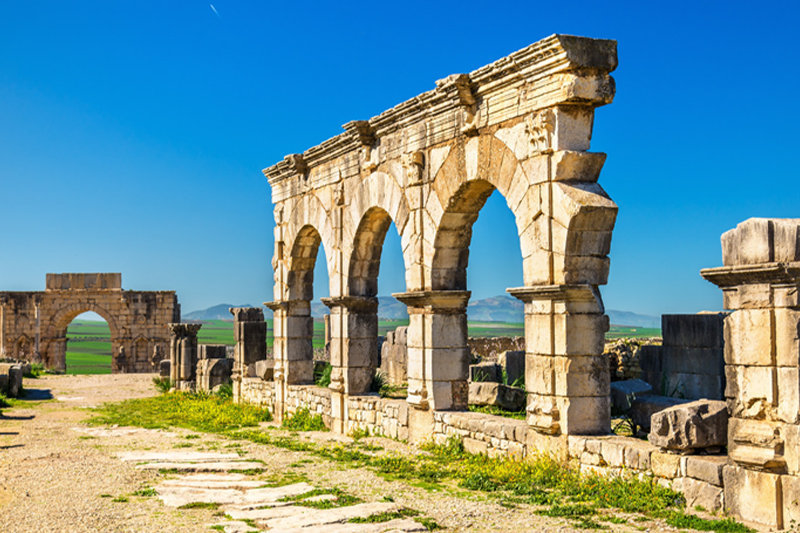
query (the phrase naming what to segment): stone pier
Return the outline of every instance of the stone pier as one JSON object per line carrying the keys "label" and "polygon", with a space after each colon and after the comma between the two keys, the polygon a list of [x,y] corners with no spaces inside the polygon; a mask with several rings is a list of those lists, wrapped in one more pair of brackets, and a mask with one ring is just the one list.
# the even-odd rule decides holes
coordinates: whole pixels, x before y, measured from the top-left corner
{"label": "stone pier", "polygon": [[198,356],[198,348],[197,333],[201,328],[202,324],[186,323],[169,323],[170,333],[170,380],[175,388],[179,390],[193,390],[195,387]]}
{"label": "stone pier", "polygon": [[721,236],[723,267],[702,270],[702,276],[722,289],[725,308],[733,311],[724,321],[726,392],[729,414],[728,457],[733,463],[724,468],[725,504],[729,511],[747,520],[779,528],[800,520],[800,376],[800,219],[773,219],[751,218]]}

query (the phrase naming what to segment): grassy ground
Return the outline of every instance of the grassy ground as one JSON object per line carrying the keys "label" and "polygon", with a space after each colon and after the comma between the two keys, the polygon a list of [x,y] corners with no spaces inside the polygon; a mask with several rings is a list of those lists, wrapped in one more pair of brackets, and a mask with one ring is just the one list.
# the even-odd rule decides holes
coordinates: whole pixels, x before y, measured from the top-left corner
{"label": "grassy ground", "polygon": [[624,476],[610,478],[582,474],[574,467],[544,455],[535,455],[521,461],[466,453],[458,441],[452,440],[445,445],[424,444],[422,453],[387,452],[380,446],[362,445],[358,439],[351,443],[321,443],[300,438],[296,431],[320,429],[306,413],[283,420],[290,433],[279,431],[275,428],[259,429],[258,422],[270,419],[269,413],[251,406],[232,404],[213,396],[169,393],[156,397],[107,404],[96,410],[97,416],[89,423],[158,428],[177,426],[308,454],[316,460],[338,464],[342,468],[367,468],[390,481],[398,481],[430,490],[450,490],[455,495],[469,500],[477,496],[490,498],[507,507],[527,506],[533,513],[568,519],[574,527],[611,530],[614,524],[641,524],[642,531],[660,522],[676,528],[731,533],[744,533],[753,531],[729,518],[704,518],[686,511],[684,499],[680,494],[659,485],[653,479]]}
{"label": "grassy ground", "polygon": [[620,326],[612,325],[606,335],[606,339],[624,338],[661,337],[661,328],[656,328],[632,327],[628,326]]}
{"label": "grassy ground", "polygon": [[111,346],[109,326],[104,322],[78,321],[73,321],[68,328],[67,334],[66,373],[71,374],[111,374]]}

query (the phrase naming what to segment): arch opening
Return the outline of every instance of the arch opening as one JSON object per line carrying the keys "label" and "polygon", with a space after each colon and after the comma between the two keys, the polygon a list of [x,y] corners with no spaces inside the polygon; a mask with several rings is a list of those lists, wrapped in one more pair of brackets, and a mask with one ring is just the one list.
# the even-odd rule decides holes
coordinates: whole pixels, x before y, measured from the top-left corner
{"label": "arch opening", "polygon": [[108,322],[100,315],[90,310],[77,315],[71,320],[66,328],[65,349],[65,373],[70,374],[112,374],[112,337]]}

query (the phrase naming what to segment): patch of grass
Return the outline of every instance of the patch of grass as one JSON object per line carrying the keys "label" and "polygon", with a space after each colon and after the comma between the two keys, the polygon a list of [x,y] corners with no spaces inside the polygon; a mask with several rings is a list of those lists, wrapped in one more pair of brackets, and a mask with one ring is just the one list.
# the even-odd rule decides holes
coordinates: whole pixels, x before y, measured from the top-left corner
{"label": "patch of grass", "polygon": [[12,405],[9,401],[9,399],[2,393],[0,393],[0,408],[2,408],[11,407]]}
{"label": "patch of grass", "polygon": [[101,424],[127,426],[136,426],[154,429],[177,427],[214,433],[219,433],[238,428],[256,426],[260,423],[273,420],[269,410],[245,404],[235,404],[227,400],[206,394],[183,392],[174,392],[153,397],[130,400],[112,404],[107,404],[95,409],[96,415],[88,421],[96,425]]}
{"label": "patch of grass", "polygon": [[313,378],[316,385],[322,387],[328,387],[331,382],[331,378],[332,366],[330,363],[326,363],[323,365],[315,366]]}
{"label": "patch of grass", "polygon": [[227,383],[220,385],[218,390],[215,393],[216,396],[223,399],[232,400],[233,396],[232,382],[228,381]]}
{"label": "patch of grass", "polygon": [[432,531],[437,530],[442,528],[434,519],[426,517],[415,517],[412,519],[424,526],[427,530]]}
{"label": "patch of grass", "polygon": [[355,428],[350,433],[350,437],[357,441],[363,438],[366,438],[370,436],[370,433],[368,429],[360,428]]}
{"label": "patch of grass", "polygon": [[25,373],[23,377],[28,378],[35,379],[41,376],[45,371],[44,365],[41,363],[31,363],[30,371]]}
{"label": "patch of grass", "polygon": [[702,531],[712,531],[718,533],[750,533],[755,530],[737,522],[731,518],[719,519],[707,519],[699,517],[695,515],[688,514],[681,510],[677,510],[668,513],[664,518],[666,523],[673,527],[691,529]]}
{"label": "patch of grass", "polygon": [[158,495],[157,491],[153,488],[151,487],[147,487],[138,490],[133,493],[134,496],[147,497],[153,497]]}
{"label": "patch of grass", "polygon": [[[318,509],[327,509],[350,506],[363,502],[358,498],[350,495],[337,488],[331,489],[314,489],[303,494],[281,498],[279,501],[287,502],[291,502],[295,505],[300,506]],[[335,498],[311,501],[307,499],[321,495],[333,495]]]}
{"label": "patch of grass", "polygon": [[329,430],[325,426],[321,415],[317,414],[312,415],[306,407],[297,411],[291,415],[284,418],[282,422],[282,428],[295,431],[325,431]]}
{"label": "patch of grass", "polygon": [[179,506],[178,509],[204,509],[215,510],[219,508],[220,504],[216,502],[192,502]]}
{"label": "patch of grass", "polygon": [[104,494],[100,494],[99,497],[104,498],[112,498],[112,496],[111,494],[103,493]]}
{"label": "patch of grass", "polygon": [[402,518],[415,517],[419,515],[419,511],[407,508],[402,508],[395,511],[389,511],[375,514],[365,517],[355,517],[348,520],[351,523],[380,523]]}
{"label": "patch of grass", "polygon": [[486,414],[505,417],[520,420],[526,420],[526,413],[525,409],[517,411],[511,411],[503,409],[497,406],[483,406],[469,405],[468,407],[469,411]]}
{"label": "patch of grass", "polygon": [[129,501],[128,497],[124,496],[118,496],[114,498],[110,501],[117,503],[124,503]]}
{"label": "patch of grass", "polygon": [[170,379],[166,377],[153,377],[152,381],[158,391],[163,394],[169,392],[173,385]]}

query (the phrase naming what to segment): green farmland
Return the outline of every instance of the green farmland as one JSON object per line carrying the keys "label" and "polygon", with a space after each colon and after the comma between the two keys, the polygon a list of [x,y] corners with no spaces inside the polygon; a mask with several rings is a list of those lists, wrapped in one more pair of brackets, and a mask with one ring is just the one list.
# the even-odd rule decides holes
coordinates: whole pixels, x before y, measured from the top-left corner
{"label": "green farmland", "polygon": [[81,321],[76,320],[69,325],[67,333],[66,373],[71,374],[111,374],[111,347],[110,332],[108,326],[105,322]]}

